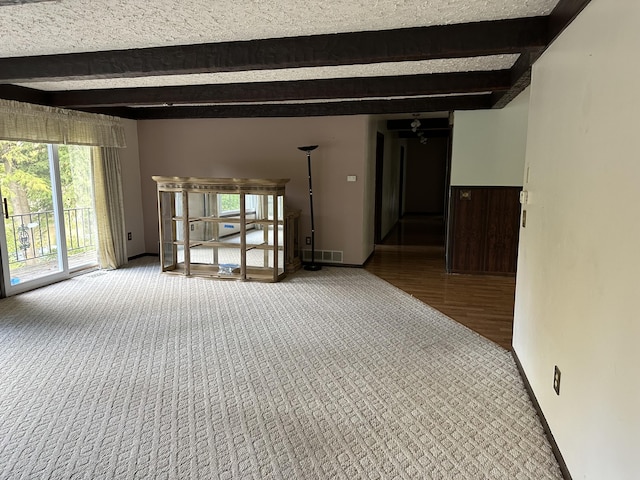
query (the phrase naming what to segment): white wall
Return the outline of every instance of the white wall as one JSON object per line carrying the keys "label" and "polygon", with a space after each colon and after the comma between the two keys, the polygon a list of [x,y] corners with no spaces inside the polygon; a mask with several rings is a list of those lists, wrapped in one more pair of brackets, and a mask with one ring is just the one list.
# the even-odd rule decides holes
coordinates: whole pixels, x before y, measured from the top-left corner
{"label": "white wall", "polygon": [[[531,192],[531,204],[527,206],[527,228],[521,229],[513,345],[574,479],[640,479],[640,350],[639,289],[640,255],[640,124],[638,120],[640,101],[638,52],[640,48],[640,2],[636,0],[593,0],[534,66],[526,160],[530,176],[524,187]],[[562,372],[560,397],[552,390],[553,365],[558,365]]]}
{"label": "white wall", "polygon": [[530,90],[527,88],[503,109],[467,111],[456,111],[454,115],[451,175],[451,185],[474,186],[517,186],[522,184],[523,171],[527,138],[527,122]]}
{"label": "white wall", "polygon": [[127,255],[130,257],[145,253],[145,239],[142,204],[142,198],[140,176],[140,167],[138,145],[137,122],[132,120],[123,119],[127,145],[125,149],[120,150],[120,159],[122,175],[126,232],[131,232],[132,236],[132,240],[127,242]]}

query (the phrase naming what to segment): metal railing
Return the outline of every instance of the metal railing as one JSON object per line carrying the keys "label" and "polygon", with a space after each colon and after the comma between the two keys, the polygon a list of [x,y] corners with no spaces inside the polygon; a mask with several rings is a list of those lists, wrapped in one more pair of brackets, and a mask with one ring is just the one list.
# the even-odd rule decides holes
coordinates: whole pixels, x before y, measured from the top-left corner
{"label": "metal railing", "polygon": [[[57,253],[54,216],[52,210],[25,214],[12,215],[5,219],[5,226],[10,264],[34,259],[49,258]],[[63,209],[63,214],[68,256],[95,249],[96,237],[93,207]]]}

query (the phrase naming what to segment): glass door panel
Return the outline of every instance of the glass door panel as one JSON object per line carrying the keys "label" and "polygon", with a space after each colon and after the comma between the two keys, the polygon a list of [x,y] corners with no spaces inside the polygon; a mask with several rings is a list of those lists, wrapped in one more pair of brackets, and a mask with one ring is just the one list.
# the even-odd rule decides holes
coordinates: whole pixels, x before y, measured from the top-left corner
{"label": "glass door panel", "polygon": [[71,145],[58,145],[58,158],[62,199],[68,263],[70,272],[76,271],[97,264],[97,239],[94,210],[91,154],[90,147]]}
{"label": "glass door panel", "polygon": [[59,231],[61,226],[57,221],[56,210],[54,165],[51,158],[48,145],[25,142],[10,142],[0,141],[0,193],[2,197],[3,220],[0,235],[0,242],[5,290],[9,295],[50,281],[64,271]]}
{"label": "glass door panel", "polygon": [[174,192],[160,192],[158,198],[161,215],[160,220],[160,258],[163,271],[171,271],[176,269],[178,259],[176,245],[173,243],[177,233],[175,229],[175,225],[174,221],[175,211]]}
{"label": "glass door panel", "polygon": [[90,147],[45,144],[15,141],[0,141],[0,193],[2,200],[3,220],[0,224],[0,246],[3,283],[7,296],[69,277],[71,272],[97,265],[97,232],[95,224],[92,166]]}

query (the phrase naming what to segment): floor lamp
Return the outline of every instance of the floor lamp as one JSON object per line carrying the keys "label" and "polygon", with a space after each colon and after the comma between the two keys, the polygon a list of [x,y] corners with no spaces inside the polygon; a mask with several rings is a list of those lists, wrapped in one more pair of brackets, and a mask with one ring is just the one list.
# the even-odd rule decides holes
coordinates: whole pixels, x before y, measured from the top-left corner
{"label": "floor lamp", "polygon": [[314,216],[313,203],[312,184],[311,161],[311,156],[310,152],[318,147],[318,145],[314,145],[312,146],[306,146],[298,147],[299,150],[306,152],[308,167],[308,176],[309,190],[310,206],[311,228],[311,263],[304,266],[304,270],[317,271],[321,269],[321,265],[315,263],[315,233]]}

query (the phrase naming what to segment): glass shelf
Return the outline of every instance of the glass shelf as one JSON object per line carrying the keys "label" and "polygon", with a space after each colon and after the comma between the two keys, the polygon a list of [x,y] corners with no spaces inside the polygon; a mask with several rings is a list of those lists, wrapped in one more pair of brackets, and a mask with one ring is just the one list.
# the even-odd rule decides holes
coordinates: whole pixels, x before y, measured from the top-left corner
{"label": "glass shelf", "polygon": [[226,179],[179,177],[154,177],[158,190],[158,198],[161,266],[162,272],[241,280],[277,281],[288,271],[296,270],[300,264],[298,253],[297,228],[299,212],[285,212],[285,185],[289,179],[270,180],[266,179]]}

